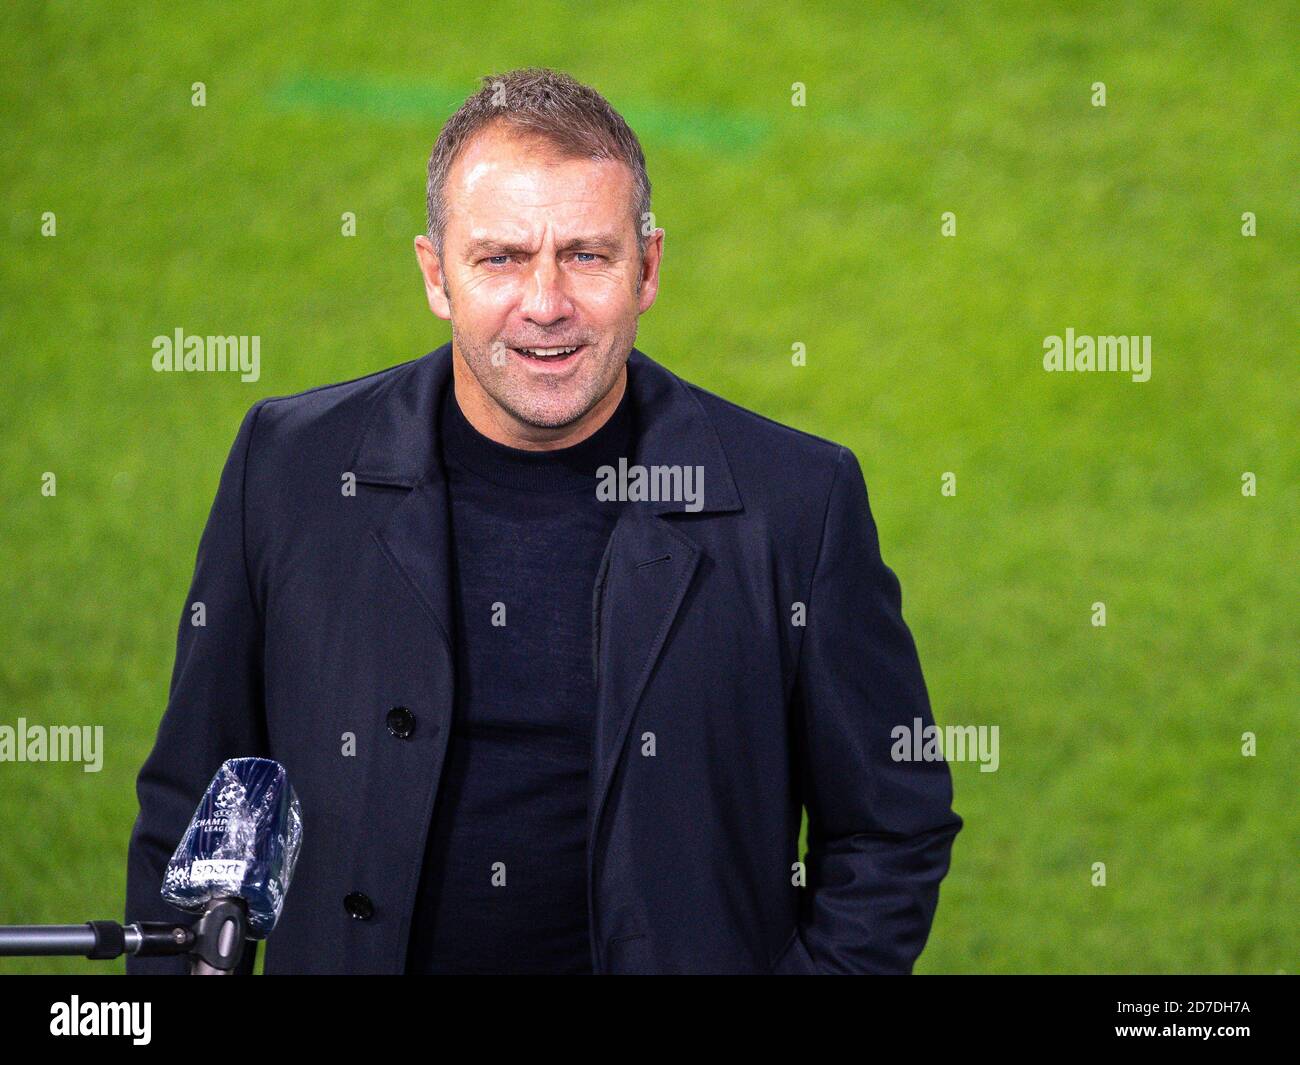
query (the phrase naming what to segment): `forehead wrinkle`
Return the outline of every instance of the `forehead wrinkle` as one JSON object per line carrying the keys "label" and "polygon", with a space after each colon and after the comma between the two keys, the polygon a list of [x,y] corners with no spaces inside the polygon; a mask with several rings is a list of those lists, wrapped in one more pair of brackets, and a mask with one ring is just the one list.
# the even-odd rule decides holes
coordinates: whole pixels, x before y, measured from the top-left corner
{"label": "forehead wrinkle", "polygon": [[488,197],[507,199],[506,209],[522,207],[539,210],[552,210],[567,207],[586,208],[600,201],[599,189],[583,187],[558,190],[537,188],[535,183],[525,180],[516,182],[490,186],[480,185],[473,189],[467,189],[467,201],[477,193]]}
{"label": "forehead wrinkle", "polygon": [[[598,201],[609,180],[608,174],[592,173],[587,165],[595,161],[597,170],[607,169],[598,163],[607,161],[575,160],[546,163],[526,163],[521,165],[518,161],[490,156],[476,160],[467,160],[458,182],[466,199],[480,192],[518,195],[533,192],[543,195],[549,192],[553,198],[547,201],[535,202],[532,206],[547,208],[563,202],[586,204]],[[563,193],[554,192],[554,172],[566,162],[582,162],[584,166],[581,172],[564,183]],[[494,178],[499,179],[495,187],[491,184]]]}

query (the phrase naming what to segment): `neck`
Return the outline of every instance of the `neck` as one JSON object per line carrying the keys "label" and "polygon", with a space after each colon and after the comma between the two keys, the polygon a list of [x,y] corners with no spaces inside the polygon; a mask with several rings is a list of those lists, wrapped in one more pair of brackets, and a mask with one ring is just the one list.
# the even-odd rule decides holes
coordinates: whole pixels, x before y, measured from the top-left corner
{"label": "neck", "polygon": [[624,364],[613,387],[585,414],[574,422],[554,428],[535,426],[519,420],[488,395],[453,344],[453,382],[455,398],[465,418],[475,430],[494,442],[520,450],[545,451],[573,446],[589,437],[604,425],[619,404],[626,387],[627,371]]}

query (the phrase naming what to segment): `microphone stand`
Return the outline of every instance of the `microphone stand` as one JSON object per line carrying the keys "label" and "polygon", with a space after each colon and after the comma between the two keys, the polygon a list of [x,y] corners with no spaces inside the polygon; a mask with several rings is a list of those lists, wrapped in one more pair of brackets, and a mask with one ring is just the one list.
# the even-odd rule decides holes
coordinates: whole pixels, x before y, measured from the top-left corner
{"label": "microphone stand", "polygon": [[110,921],[92,921],[77,925],[0,926],[0,957],[31,956],[81,956],[94,960],[112,959],[124,954],[140,957],[190,956],[190,975],[233,975],[242,957],[249,927],[245,900],[236,897],[215,899],[208,903],[194,927],[163,922],[137,922],[126,926]]}

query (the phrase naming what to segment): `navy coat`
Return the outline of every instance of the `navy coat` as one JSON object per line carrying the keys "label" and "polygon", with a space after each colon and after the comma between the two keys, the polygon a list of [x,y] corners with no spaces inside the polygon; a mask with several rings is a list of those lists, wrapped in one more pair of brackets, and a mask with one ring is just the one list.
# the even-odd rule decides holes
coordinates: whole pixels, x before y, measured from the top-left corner
{"label": "navy coat", "polygon": [[[641,465],[703,466],[704,507],[691,513],[684,502],[632,502],[623,508],[593,590],[593,664],[597,677],[587,859],[593,969],[597,973],[908,973],[925,943],[961,820],[954,812],[947,763],[891,759],[892,728],[933,721],[914,643],[902,617],[899,583],[882,560],[860,464],[846,448],[771,421],[696,387],[634,349],[627,363]],[[301,857],[277,929],[265,944],[267,973],[401,973],[448,736],[454,687],[445,482],[436,442],[439,396],[451,379],[450,344],[419,359],[349,382],[258,401],[242,421],[203,534],[179,636],[168,706],[136,787],[141,807],[129,849],[127,921],[177,918],[158,895],[163,869],[220,762],[255,754],[280,760],[301,799],[304,827]],[[129,972],[182,972],[180,961],[130,959]],[[810,814],[805,887],[798,880],[801,808]],[[414,728],[389,729],[390,712],[409,710]],[[206,626],[190,625],[190,604],[205,603]]]}

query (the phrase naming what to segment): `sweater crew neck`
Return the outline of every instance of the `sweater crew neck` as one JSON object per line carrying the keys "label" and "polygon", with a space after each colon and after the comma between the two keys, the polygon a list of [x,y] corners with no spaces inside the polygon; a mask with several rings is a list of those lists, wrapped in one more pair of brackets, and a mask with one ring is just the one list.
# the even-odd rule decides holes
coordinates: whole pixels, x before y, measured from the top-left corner
{"label": "sweater crew neck", "polygon": [[609,418],[589,437],[568,447],[542,451],[520,449],[501,444],[485,436],[468,421],[455,397],[453,385],[449,383],[443,397],[441,413],[441,441],[444,460],[451,467],[468,472],[501,487],[524,492],[558,492],[591,490],[599,468],[605,466],[617,467],[620,456],[629,459],[633,433],[630,398],[627,388]]}

